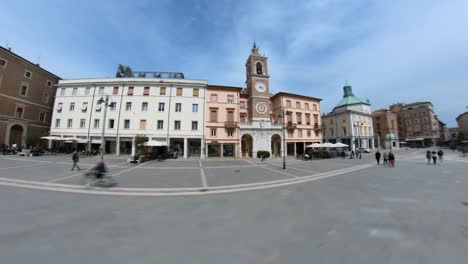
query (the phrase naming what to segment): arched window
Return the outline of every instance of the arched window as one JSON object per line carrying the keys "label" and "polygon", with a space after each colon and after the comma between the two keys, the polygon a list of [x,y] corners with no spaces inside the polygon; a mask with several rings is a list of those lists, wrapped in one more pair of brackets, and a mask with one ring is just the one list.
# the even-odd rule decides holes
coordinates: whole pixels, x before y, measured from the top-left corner
{"label": "arched window", "polygon": [[257,62],[256,65],[257,74],[263,74],[263,71],[261,62]]}

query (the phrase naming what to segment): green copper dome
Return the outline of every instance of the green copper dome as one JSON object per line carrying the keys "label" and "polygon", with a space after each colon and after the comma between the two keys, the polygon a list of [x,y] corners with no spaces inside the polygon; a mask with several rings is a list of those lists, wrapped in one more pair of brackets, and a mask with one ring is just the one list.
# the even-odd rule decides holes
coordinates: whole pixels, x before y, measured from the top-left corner
{"label": "green copper dome", "polygon": [[347,85],[343,87],[344,93],[343,97],[335,107],[336,108],[348,105],[361,104],[370,105],[370,104],[369,100],[363,100],[356,97],[354,95],[352,91],[352,87],[349,85]]}

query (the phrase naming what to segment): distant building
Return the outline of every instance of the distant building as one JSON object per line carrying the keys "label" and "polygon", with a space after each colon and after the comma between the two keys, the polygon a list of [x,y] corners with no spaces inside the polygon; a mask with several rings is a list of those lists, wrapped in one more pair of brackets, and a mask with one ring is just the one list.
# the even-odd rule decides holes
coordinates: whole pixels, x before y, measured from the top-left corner
{"label": "distant building", "polygon": [[464,113],[459,115],[456,119],[458,126],[458,138],[461,142],[462,141],[468,140],[468,111]]}
{"label": "distant building", "polygon": [[392,148],[399,148],[399,142],[398,123],[396,114],[387,109],[380,109],[372,112],[372,118],[374,133],[376,137],[378,143],[378,147],[387,149]]}
{"label": "distant building", "polygon": [[0,96],[1,100],[0,109],[0,144],[7,144],[12,145],[16,143],[17,147],[40,143],[40,137],[48,135],[51,119],[55,93],[56,89],[55,85],[61,78],[50,72],[12,52],[11,50],[0,47]]}
{"label": "distant building", "polygon": [[352,87],[348,85],[343,87],[344,94],[343,97],[330,113],[322,115],[322,125],[324,141],[333,143],[340,142],[349,145],[349,150],[354,150],[358,148],[367,148],[374,149],[374,132],[370,104],[369,100],[360,99],[353,94]]}
{"label": "distant building", "polygon": [[433,111],[433,106],[431,102],[416,102],[411,104],[398,103],[390,106],[390,111],[397,115],[398,131],[400,142],[409,146],[414,146],[435,145],[440,137],[439,121]]}

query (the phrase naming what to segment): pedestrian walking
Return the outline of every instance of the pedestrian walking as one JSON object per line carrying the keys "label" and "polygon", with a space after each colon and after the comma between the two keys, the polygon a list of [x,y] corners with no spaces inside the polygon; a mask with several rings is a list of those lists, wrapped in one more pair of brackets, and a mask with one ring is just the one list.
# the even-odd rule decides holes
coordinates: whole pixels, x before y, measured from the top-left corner
{"label": "pedestrian walking", "polygon": [[443,156],[444,154],[443,150],[439,150],[437,154],[438,155],[439,163],[441,164],[443,160]]}
{"label": "pedestrian walking", "polygon": [[378,166],[380,163],[381,154],[378,149],[376,153],[375,152],[375,156]]}
{"label": "pedestrian walking", "polygon": [[394,168],[395,160],[395,155],[390,151],[388,155],[389,162],[389,166],[393,168]]}
{"label": "pedestrian walking", "polygon": [[432,152],[428,150],[426,153],[427,164],[430,165],[432,156],[431,153]]}
{"label": "pedestrian walking", "polygon": [[75,168],[75,166],[78,170],[79,171],[80,171],[80,167],[78,166],[79,156],[77,151],[75,150],[73,153],[72,157],[73,165],[72,170],[71,168],[72,172]]}
{"label": "pedestrian walking", "polygon": [[437,163],[437,156],[435,151],[432,151],[432,155],[433,165],[436,165]]}
{"label": "pedestrian walking", "polygon": [[383,157],[383,162],[384,166],[386,164],[388,164],[388,162],[389,154],[386,152],[384,152]]}
{"label": "pedestrian walking", "polygon": [[353,159],[355,154],[353,153],[356,153],[352,150],[350,154],[350,159]]}

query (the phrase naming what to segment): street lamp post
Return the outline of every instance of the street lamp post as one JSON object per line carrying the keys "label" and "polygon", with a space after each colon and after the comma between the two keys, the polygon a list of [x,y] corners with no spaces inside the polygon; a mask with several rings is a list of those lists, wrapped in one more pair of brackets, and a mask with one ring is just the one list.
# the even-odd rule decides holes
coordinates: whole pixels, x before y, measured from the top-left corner
{"label": "street lamp post", "polygon": [[283,170],[287,169],[286,168],[286,147],[285,130],[286,130],[285,123],[286,112],[285,109],[282,109],[282,112],[280,112],[279,117],[282,118],[282,123],[283,141]]}
{"label": "street lamp post", "polygon": [[101,141],[101,162],[104,163],[104,158],[105,140],[105,133],[106,119],[107,107],[111,106],[113,104],[109,104],[109,96],[106,96],[105,99],[102,97],[97,101],[97,103],[102,105],[104,102],[104,112],[102,128]]}

